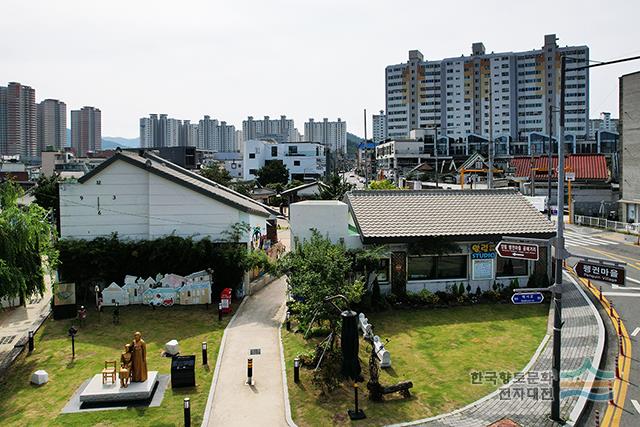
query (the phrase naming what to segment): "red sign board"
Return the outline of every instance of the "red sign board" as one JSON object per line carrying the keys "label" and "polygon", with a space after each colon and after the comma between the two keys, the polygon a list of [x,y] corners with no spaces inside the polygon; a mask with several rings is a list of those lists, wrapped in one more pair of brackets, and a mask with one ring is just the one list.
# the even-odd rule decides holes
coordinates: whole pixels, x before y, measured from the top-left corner
{"label": "red sign board", "polygon": [[517,243],[507,242],[501,242],[497,245],[496,249],[500,257],[507,258],[531,260],[535,261],[539,260],[539,249],[538,245],[532,244]]}
{"label": "red sign board", "polygon": [[622,267],[615,267],[606,265],[594,264],[581,261],[576,264],[575,269],[576,273],[579,277],[591,280],[603,281],[606,282],[619,285],[624,285],[625,279],[625,269]]}

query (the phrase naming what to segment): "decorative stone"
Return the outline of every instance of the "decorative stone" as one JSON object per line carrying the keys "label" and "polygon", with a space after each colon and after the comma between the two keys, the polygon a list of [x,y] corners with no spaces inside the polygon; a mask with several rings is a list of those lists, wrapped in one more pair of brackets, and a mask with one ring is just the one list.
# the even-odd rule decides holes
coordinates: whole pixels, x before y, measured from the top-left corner
{"label": "decorative stone", "polygon": [[177,340],[173,339],[165,344],[165,352],[170,355],[175,355],[179,353],[179,343]]}
{"label": "decorative stone", "polygon": [[389,352],[384,348],[384,344],[383,344],[380,339],[377,335],[373,337],[373,341],[378,359],[380,360],[380,368],[387,368],[391,367],[391,357]]}
{"label": "decorative stone", "polygon": [[42,385],[48,382],[48,374],[46,371],[42,370],[37,370],[32,374],[31,379],[31,383],[35,384],[36,385]]}

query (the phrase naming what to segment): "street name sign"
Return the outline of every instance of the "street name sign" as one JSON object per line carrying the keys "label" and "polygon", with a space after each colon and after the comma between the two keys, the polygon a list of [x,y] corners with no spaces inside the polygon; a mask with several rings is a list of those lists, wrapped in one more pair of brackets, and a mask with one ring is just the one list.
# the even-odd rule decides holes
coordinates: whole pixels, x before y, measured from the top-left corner
{"label": "street name sign", "polygon": [[567,172],[566,171],[565,176],[566,181],[575,181],[576,176],[575,172]]}
{"label": "street name sign", "polygon": [[583,261],[581,261],[576,264],[575,269],[576,273],[579,277],[591,280],[603,281],[606,282],[619,285],[624,285],[625,281],[625,271],[624,267],[617,267],[613,266],[590,263]]}
{"label": "street name sign", "polygon": [[539,247],[535,244],[506,242],[502,241],[497,244],[496,250],[499,256],[505,258],[532,260],[536,261],[539,260]]}
{"label": "street name sign", "polygon": [[530,292],[526,293],[522,292],[520,293],[514,293],[511,298],[512,302],[517,305],[526,304],[538,304],[544,302],[544,295],[540,292]]}

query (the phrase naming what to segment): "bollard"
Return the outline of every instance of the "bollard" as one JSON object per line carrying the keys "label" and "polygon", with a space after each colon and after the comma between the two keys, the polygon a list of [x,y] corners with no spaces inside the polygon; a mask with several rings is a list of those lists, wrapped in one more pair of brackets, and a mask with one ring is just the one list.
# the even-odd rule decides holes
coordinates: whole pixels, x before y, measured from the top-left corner
{"label": "bollard", "polygon": [[609,404],[615,406],[616,406],[614,399],[612,387],[610,383],[609,384],[608,388],[609,392]]}
{"label": "bollard", "polygon": [[247,379],[246,384],[249,385],[254,385],[252,377],[253,371],[253,360],[252,358],[248,358],[247,365]]}
{"label": "bollard", "polygon": [[588,284],[588,288],[591,288],[592,285],[591,280],[588,280],[587,282]]}
{"label": "bollard", "polygon": [[624,349],[623,337],[621,336],[619,336],[619,339],[620,355],[625,356]]}
{"label": "bollard", "polygon": [[190,410],[190,398],[186,397],[188,398],[184,398],[184,423],[185,427],[190,427],[191,423]]}
{"label": "bollard", "polygon": [[599,299],[602,303],[603,301],[603,299],[602,286],[599,286]]}
{"label": "bollard", "polygon": [[291,330],[291,326],[290,313],[291,312],[287,311],[286,316],[286,330],[289,331]]}
{"label": "bollard", "polygon": [[208,363],[207,346],[207,342],[202,342],[202,353],[203,365],[207,365]]}
{"label": "bollard", "polygon": [[620,379],[620,374],[618,357],[616,357],[615,360],[615,377],[616,379]]}
{"label": "bollard", "polygon": [[295,383],[299,383],[299,376],[300,360],[297,356],[295,359],[294,357],[294,381]]}
{"label": "bollard", "polygon": [[222,321],[222,305],[221,301],[218,305],[218,320],[221,321]]}
{"label": "bollard", "polygon": [[620,318],[617,319],[618,329],[618,333],[621,337],[622,335],[622,326]]}
{"label": "bollard", "polygon": [[31,353],[34,351],[34,335],[33,331],[29,331],[28,334],[28,352]]}
{"label": "bollard", "polygon": [[595,427],[600,427],[600,414],[598,410],[596,410],[595,413]]}
{"label": "bollard", "polygon": [[610,302],[610,306],[609,313],[610,317],[614,318],[615,317],[614,314],[614,306],[613,302]]}
{"label": "bollard", "polygon": [[348,414],[351,420],[357,420],[364,419],[367,417],[362,409],[359,409],[358,400],[358,386],[357,382],[354,382],[354,402],[355,410],[348,410]]}

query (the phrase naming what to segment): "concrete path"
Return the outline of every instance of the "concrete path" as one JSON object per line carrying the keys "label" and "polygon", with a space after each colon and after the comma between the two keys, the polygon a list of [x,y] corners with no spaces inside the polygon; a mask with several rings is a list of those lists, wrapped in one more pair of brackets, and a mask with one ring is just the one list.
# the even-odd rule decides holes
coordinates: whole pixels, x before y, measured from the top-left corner
{"label": "concrete path", "polygon": [[[525,383],[512,383],[462,409],[435,417],[402,424],[400,425],[417,425],[435,427],[466,427],[487,426],[503,418],[508,418],[523,426],[553,426],[557,424],[549,420],[550,408],[550,401],[534,396],[532,390],[550,389],[550,384],[543,384],[537,379],[533,386],[527,384],[531,377],[527,374],[524,379]],[[604,326],[597,310],[576,282],[570,279],[563,283],[563,317],[561,367],[562,372],[579,369],[586,358],[591,360],[595,366],[599,366],[604,344]],[[545,339],[544,345],[539,349],[540,353],[533,357],[528,367],[524,371],[537,372],[540,379],[543,372],[550,378],[551,370],[552,339]],[[561,400],[561,415],[571,426],[575,423],[586,403],[584,398],[568,397]]]}
{"label": "concrete path", "polygon": [[28,332],[37,330],[50,313],[50,304],[52,296],[51,287],[51,281],[49,276],[45,274],[45,294],[41,297],[34,297],[27,303],[26,307],[22,306],[6,309],[0,314],[0,374],[8,367],[23,350],[27,343],[28,337]]}
{"label": "concrete path", "polygon": [[[212,426],[245,426],[250,425],[285,426],[284,388],[282,373],[280,350],[279,329],[285,315],[285,300],[286,280],[283,276],[247,298],[236,316],[227,328],[223,345],[220,363],[216,373],[217,382],[214,377],[212,407],[204,413],[210,415],[204,420],[203,425]],[[253,372],[255,384],[251,386],[245,385],[247,373],[247,361],[248,357],[253,357]],[[250,349],[260,349],[260,355],[249,356]]]}

